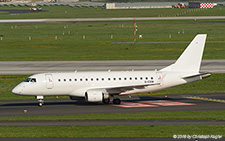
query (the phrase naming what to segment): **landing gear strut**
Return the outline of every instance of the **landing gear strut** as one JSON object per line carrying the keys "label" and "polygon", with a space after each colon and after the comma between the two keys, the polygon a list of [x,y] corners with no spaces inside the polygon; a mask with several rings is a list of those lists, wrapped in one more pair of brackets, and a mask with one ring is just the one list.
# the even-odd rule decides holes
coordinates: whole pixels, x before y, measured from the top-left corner
{"label": "landing gear strut", "polygon": [[110,98],[106,98],[108,99],[104,99],[101,101],[105,104],[109,104],[110,100]]}
{"label": "landing gear strut", "polygon": [[41,96],[36,96],[37,101],[38,99],[39,105],[41,108],[44,103],[43,97],[44,98],[45,97]]}
{"label": "landing gear strut", "polygon": [[114,98],[116,99],[113,99],[113,104],[119,105],[121,102],[122,101],[118,98]]}

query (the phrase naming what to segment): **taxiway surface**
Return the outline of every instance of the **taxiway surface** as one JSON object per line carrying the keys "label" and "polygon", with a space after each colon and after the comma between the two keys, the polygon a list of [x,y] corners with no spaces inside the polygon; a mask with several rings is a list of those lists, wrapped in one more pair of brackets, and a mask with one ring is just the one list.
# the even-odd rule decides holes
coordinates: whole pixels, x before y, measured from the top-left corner
{"label": "taxiway surface", "polygon": [[[0,75],[9,74],[32,74],[46,72],[65,72],[69,71],[72,72],[77,70],[78,71],[106,71],[110,70],[114,71],[141,70],[150,70],[161,69],[175,62],[175,60],[131,60],[129,61],[0,61]],[[221,60],[204,60],[202,61],[201,70],[202,72],[221,73],[225,73],[225,59]]]}
{"label": "taxiway surface", "polygon": [[[161,95],[157,96],[148,96],[132,97],[131,99],[127,97],[121,97],[122,104],[118,106],[113,104],[105,105],[101,103],[90,103],[82,101],[72,101],[69,99],[46,99],[43,107],[38,107],[38,103],[35,99],[33,100],[26,100],[4,101],[0,101],[0,116],[28,116],[51,115],[65,115],[80,114],[103,113],[122,113],[145,112],[164,112],[187,111],[194,111],[225,110],[224,104],[225,104],[225,93],[215,94],[197,94],[175,95],[168,95],[167,98]],[[197,96],[201,98],[197,99],[192,99]],[[24,110],[27,110],[27,113],[24,113]]]}

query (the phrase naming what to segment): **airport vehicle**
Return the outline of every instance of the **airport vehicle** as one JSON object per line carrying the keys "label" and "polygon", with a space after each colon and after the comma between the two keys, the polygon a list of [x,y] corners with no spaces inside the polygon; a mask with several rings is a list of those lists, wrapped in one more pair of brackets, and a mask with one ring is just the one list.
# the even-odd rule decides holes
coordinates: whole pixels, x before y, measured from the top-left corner
{"label": "airport vehicle", "polygon": [[177,8],[185,8],[186,7],[184,3],[178,3],[178,5],[175,5],[172,7]]}
{"label": "airport vehicle", "polygon": [[29,11],[33,12],[34,10],[34,12],[38,11],[42,11],[42,8],[38,7],[33,7],[35,8],[29,8]]}
{"label": "airport vehicle", "polygon": [[171,65],[160,70],[150,71],[110,71],[102,72],[104,71],[88,72],[75,72],[53,73],[45,73],[35,74],[29,77],[23,82],[16,86],[11,92],[19,95],[34,96],[39,100],[39,106],[42,106],[44,101],[43,100],[44,96],[70,96],[71,99],[74,100],[78,98],[85,98],[86,101],[91,102],[98,102],[109,103],[111,98],[113,100],[113,104],[120,104],[121,101],[118,97],[122,95],[128,95],[144,93],[148,93],[161,90],[175,86],[199,80],[210,76],[210,73],[205,73],[199,72],[204,48],[207,34],[198,34],[192,41],[174,64]]}

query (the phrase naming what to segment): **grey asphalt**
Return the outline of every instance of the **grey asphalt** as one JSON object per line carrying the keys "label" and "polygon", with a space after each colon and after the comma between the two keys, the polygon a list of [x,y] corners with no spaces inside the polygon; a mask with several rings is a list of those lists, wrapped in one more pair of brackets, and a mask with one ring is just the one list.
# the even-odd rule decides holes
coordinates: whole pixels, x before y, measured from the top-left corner
{"label": "grey asphalt", "polygon": [[[20,100],[0,101],[0,117],[7,116],[28,116],[51,115],[71,115],[75,114],[108,113],[120,113],[143,112],[165,112],[188,111],[204,111],[225,110],[224,103],[220,102],[213,102],[200,100],[188,99],[184,97],[191,96],[196,96],[200,97],[216,99],[225,100],[225,93],[218,93],[216,94],[196,94],[174,95],[170,95],[166,98],[160,95],[156,96],[142,96],[138,97],[136,96],[131,98],[125,97],[120,97],[123,102],[133,102],[155,100],[166,100],[196,104],[194,105],[165,106],[153,107],[148,107],[128,108],[118,107],[110,105],[104,105],[101,103],[90,103],[83,101],[73,101],[69,99],[45,99],[45,103],[44,103],[43,107],[38,107],[38,103],[37,100]],[[27,110],[27,113],[24,113],[24,110]]]}
{"label": "grey asphalt", "polygon": [[27,10],[18,10],[14,9],[8,10],[4,9],[4,10],[1,9],[0,11],[2,12],[6,12],[4,13],[0,13],[0,15],[14,14],[28,13],[31,11]]}
{"label": "grey asphalt", "polygon": [[0,23],[29,23],[48,22],[73,22],[90,21],[133,21],[134,19],[135,18],[136,21],[140,20],[144,21],[142,20],[179,20],[202,19],[225,19],[225,16],[188,16],[186,17],[133,17],[117,18],[79,18],[59,19],[14,19],[0,20]]}
{"label": "grey asphalt", "polygon": [[[0,75],[11,74],[32,74],[46,72],[72,72],[77,70],[78,71],[105,71],[110,70],[114,71],[135,70],[150,70],[154,71],[156,69],[158,70],[167,66],[175,62],[175,60],[133,60],[129,61],[0,61]],[[225,73],[225,59],[221,60],[204,60],[202,61],[201,70],[202,72],[221,73]]]}
{"label": "grey asphalt", "polygon": [[[123,97],[121,102],[133,102],[141,100],[167,100],[183,102],[197,104],[190,106],[170,106],[166,107],[126,108],[116,107],[108,105],[104,105],[99,103],[89,103],[81,101],[72,101],[64,99],[48,99],[43,107],[38,107],[36,100],[28,100],[6,101],[0,101],[0,116],[24,116],[47,115],[60,115],[79,114],[102,113],[115,113],[138,112],[159,112],[166,111],[164,112],[179,111],[192,111],[225,110],[224,103],[187,99],[183,97],[190,96],[195,96],[207,98],[218,99],[225,100],[225,93],[218,93],[216,94],[197,94],[175,95],[170,95],[166,98],[163,96],[150,96],[134,97],[130,99]],[[92,120],[88,121],[87,120],[83,121],[0,121],[0,126],[83,126],[106,125],[169,125],[224,125],[225,121],[205,120],[122,120],[124,121],[116,120],[112,121],[108,120],[100,120],[96,121]],[[129,138],[120,137],[116,138],[0,138],[2,140],[18,140],[25,141],[30,140],[34,141],[39,140],[47,140],[45,141],[54,140],[54,141],[61,140],[107,140],[112,141],[117,140],[121,141],[128,140],[145,140],[164,141],[179,140],[172,137],[168,138]],[[191,139],[178,139],[181,140],[196,140],[193,138]],[[202,139],[205,141],[211,140],[213,139]],[[24,110],[27,110],[27,113],[24,113]]]}

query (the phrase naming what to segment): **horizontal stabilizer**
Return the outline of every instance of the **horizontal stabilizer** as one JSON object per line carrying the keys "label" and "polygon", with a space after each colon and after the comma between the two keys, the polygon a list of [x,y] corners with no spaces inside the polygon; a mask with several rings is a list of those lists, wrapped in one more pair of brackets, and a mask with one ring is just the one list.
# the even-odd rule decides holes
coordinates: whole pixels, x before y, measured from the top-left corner
{"label": "horizontal stabilizer", "polygon": [[211,74],[206,72],[202,72],[204,73],[201,73],[189,75],[182,76],[181,78],[185,79],[192,78],[197,76],[201,76],[203,78],[201,79],[206,78],[210,76],[211,76]]}

